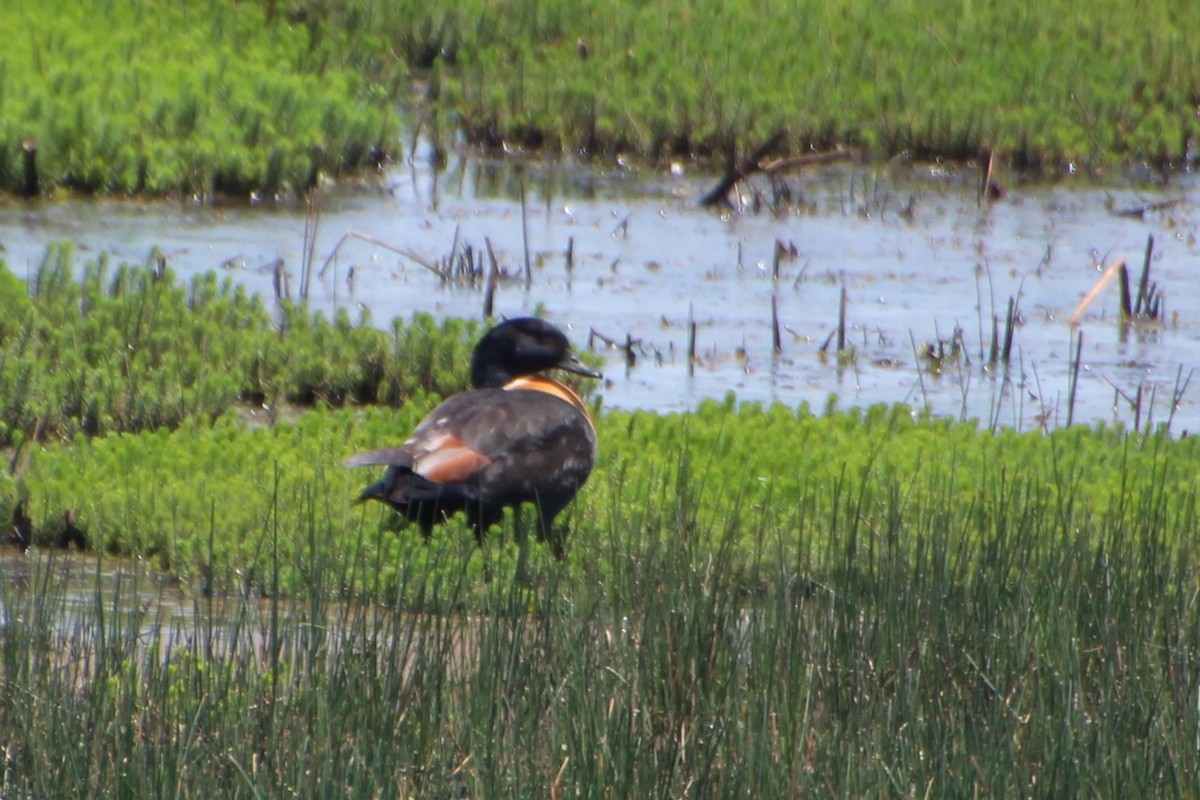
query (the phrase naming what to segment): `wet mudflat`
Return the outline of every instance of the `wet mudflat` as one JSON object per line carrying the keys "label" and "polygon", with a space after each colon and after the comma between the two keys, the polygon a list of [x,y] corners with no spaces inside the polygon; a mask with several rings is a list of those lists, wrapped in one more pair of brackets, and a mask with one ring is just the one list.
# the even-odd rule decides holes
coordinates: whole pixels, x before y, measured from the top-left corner
{"label": "wet mudflat", "polygon": [[[1158,180],[1068,178],[1055,183],[1023,183],[1011,178],[1005,199],[979,207],[976,169],[933,165],[839,166],[786,177],[787,207],[717,213],[696,206],[714,177],[682,169],[667,175],[616,164],[587,167],[457,159],[438,172],[421,159],[395,168],[372,186],[323,191],[312,252],[310,301],[316,309],[368,308],[377,324],[418,311],[476,318],[483,312],[484,280],[444,280],[427,267],[470,249],[486,272],[490,244],[501,272],[493,312],[500,317],[538,312],[570,328],[578,346],[590,343],[608,358],[605,406],[679,412],[732,391],[741,400],[823,408],[832,396],[844,407],[902,403],[942,416],[1027,429],[1059,427],[1067,422],[1074,338],[1084,334],[1072,415],[1074,422],[1169,423],[1176,434],[1200,427],[1199,386],[1184,385],[1194,364],[1200,363],[1200,293],[1193,290],[1200,248],[1191,174]],[[141,261],[157,246],[179,276],[218,269],[263,295],[298,294],[304,275],[306,208],[266,202],[214,206],[183,202],[99,201],[0,207],[0,241],[10,268],[21,275],[54,241],[73,240],[84,257],[103,252],[118,260]],[[1149,237],[1153,238],[1150,279],[1162,294],[1161,319],[1122,326],[1117,280],[1102,289],[1074,327],[1068,320],[1111,262],[1126,259],[1135,291]],[[1017,310],[1009,365],[989,364],[995,319],[1002,339],[1009,299]],[[764,182],[744,186],[746,203],[775,199],[774,188]],[[845,290],[845,355],[835,353],[840,297]],[[689,319],[695,323],[695,362],[688,364]],[[772,303],[779,322],[779,351],[773,347]],[[633,361],[606,341],[632,344]]]}

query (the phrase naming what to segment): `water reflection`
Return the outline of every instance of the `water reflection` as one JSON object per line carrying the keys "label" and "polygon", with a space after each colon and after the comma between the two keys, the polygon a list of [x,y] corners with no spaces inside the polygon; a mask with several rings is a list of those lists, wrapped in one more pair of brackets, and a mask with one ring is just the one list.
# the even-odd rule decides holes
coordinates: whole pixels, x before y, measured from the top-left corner
{"label": "water reflection", "polygon": [[272,598],[253,593],[208,593],[189,587],[145,562],[106,554],[75,554],[41,547],[19,555],[15,548],[0,547],[0,642],[9,641],[15,650],[48,648],[81,686],[91,679],[94,660],[113,656],[134,661],[177,658],[180,651],[209,658],[254,659],[267,663],[351,652],[361,655],[365,649],[408,671],[434,663],[455,675],[466,671],[477,660],[481,629],[477,618],[465,614],[402,612],[380,604],[332,600],[317,589],[308,597]]}

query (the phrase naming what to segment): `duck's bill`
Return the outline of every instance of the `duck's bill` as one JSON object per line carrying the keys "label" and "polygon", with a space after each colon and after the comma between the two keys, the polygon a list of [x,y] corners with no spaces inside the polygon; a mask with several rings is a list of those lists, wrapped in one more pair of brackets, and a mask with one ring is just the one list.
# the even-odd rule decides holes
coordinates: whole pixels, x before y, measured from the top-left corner
{"label": "duck's bill", "polygon": [[560,362],[557,367],[566,371],[586,377],[594,378],[598,379],[603,377],[602,373],[585,366],[575,355],[569,355]]}

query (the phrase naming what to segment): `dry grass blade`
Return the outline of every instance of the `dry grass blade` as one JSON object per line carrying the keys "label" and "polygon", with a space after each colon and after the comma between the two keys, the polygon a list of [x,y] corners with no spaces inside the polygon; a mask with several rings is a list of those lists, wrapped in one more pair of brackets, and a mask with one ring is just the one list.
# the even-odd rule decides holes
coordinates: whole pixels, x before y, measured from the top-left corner
{"label": "dry grass blade", "polygon": [[1073,328],[1078,325],[1083,315],[1105,287],[1119,271],[1125,269],[1126,264],[1124,259],[1118,259],[1107,267],[1093,287],[1081,301],[1070,318],[1070,324]]}
{"label": "dry grass blade", "polygon": [[985,151],[986,157],[986,163],[982,172],[977,201],[978,206],[982,208],[991,200],[1003,198],[1004,190],[994,179],[994,167],[995,151],[989,148]]}

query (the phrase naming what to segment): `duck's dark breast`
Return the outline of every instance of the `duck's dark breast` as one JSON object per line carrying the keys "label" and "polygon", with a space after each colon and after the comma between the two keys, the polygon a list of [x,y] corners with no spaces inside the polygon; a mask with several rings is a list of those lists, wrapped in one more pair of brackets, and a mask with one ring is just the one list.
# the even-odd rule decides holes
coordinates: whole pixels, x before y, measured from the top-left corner
{"label": "duck's dark breast", "polygon": [[[505,387],[506,389],[467,393],[450,399],[432,413],[414,435],[414,440],[435,431],[455,436],[470,450],[488,460],[477,473],[480,497],[506,501],[536,501],[556,505],[560,494],[564,505],[589,476],[596,454],[595,431],[587,414],[558,393]],[[443,481],[426,472],[424,458],[416,471],[432,480]]]}
{"label": "duck's dark breast", "polygon": [[595,428],[586,404],[578,394],[568,386],[548,377],[541,375],[518,377],[502,387],[507,391],[533,391],[556,397],[570,404],[577,410],[592,432],[592,438],[595,439]]}

